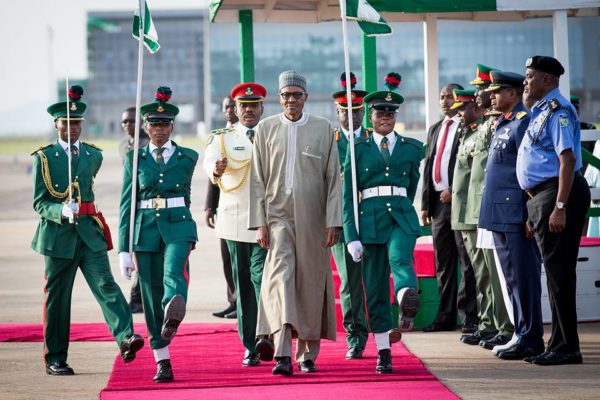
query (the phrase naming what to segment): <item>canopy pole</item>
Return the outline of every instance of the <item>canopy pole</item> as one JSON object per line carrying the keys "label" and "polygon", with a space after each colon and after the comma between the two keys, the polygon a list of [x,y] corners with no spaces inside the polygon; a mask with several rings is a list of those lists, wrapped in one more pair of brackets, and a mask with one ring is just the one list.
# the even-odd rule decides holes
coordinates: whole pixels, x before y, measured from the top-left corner
{"label": "canopy pole", "polygon": [[253,14],[252,10],[240,10],[239,13],[240,39],[240,76],[241,82],[253,82],[255,79],[254,58],[253,37]]}
{"label": "canopy pole", "polygon": [[439,112],[437,99],[439,95],[439,68],[438,49],[437,26],[437,16],[434,14],[426,14],[423,25],[424,55],[424,72],[425,94],[426,126],[427,128],[433,124],[438,118]]}
{"label": "canopy pole", "polygon": [[564,68],[565,72],[560,81],[560,90],[563,96],[569,99],[570,93],[570,77],[569,54],[568,31],[568,18],[566,10],[558,10],[553,12],[552,20],[553,28],[553,43],[554,57],[560,61]]}
{"label": "canopy pole", "polygon": [[[377,46],[376,37],[369,37],[363,32],[361,32],[362,60],[362,66],[363,84],[364,90],[370,93],[377,90]],[[365,111],[363,125],[366,127],[371,127],[372,125],[368,115],[368,110]]]}

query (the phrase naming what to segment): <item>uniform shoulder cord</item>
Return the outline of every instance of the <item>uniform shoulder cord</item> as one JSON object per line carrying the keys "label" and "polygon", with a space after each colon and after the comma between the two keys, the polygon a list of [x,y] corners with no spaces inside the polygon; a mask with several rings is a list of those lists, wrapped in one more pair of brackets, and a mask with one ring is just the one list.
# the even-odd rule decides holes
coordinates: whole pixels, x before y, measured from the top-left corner
{"label": "uniform shoulder cord", "polygon": [[239,183],[230,188],[225,188],[220,179],[217,182],[217,183],[221,191],[228,193],[236,190],[243,186],[247,179],[251,163],[251,158],[244,160],[235,159],[228,154],[225,144],[224,133],[220,137],[220,150],[222,155],[227,158],[228,162],[229,160],[242,164],[240,166],[234,167],[228,163],[227,167],[224,174],[230,173],[232,171],[243,171],[243,175]]}
{"label": "uniform shoulder cord", "polygon": [[[49,165],[47,157],[43,151],[39,150],[37,153],[40,157],[42,165],[42,175],[45,186],[48,191],[53,197],[61,199],[66,199],[69,194],[69,188],[67,187],[64,192],[60,192],[54,189],[49,168]],[[72,182],[72,189],[77,191],[78,195],[78,201],[81,202],[81,196],[79,190],[79,182]]]}

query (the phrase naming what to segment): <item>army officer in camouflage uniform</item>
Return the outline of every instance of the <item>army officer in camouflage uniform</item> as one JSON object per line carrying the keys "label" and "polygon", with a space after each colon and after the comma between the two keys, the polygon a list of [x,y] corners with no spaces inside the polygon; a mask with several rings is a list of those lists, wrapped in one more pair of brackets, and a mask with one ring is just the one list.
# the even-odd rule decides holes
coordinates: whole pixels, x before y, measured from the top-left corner
{"label": "army officer in camouflage uniform", "polygon": [[[393,90],[400,84],[400,75],[391,72],[386,78],[386,85],[389,90],[371,93],[364,98],[364,102],[369,105],[369,116],[373,124],[373,135],[367,138],[360,137],[355,140],[355,167],[353,171],[349,152],[344,167],[343,227],[349,253],[355,261],[363,260],[363,276],[369,325],[374,334],[379,356],[376,367],[376,373],[392,373],[392,359],[388,332],[392,327],[389,287],[390,269],[394,279],[394,293],[400,308],[400,318],[399,325],[401,329],[410,329],[419,304],[416,275],[412,266],[414,246],[421,231],[417,215],[412,203],[420,176],[419,165],[423,155],[423,144],[415,139],[403,137],[394,132],[396,111],[404,98]],[[353,193],[350,173],[356,173],[357,189],[362,197],[359,207],[359,233],[356,228],[353,206]]]}
{"label": "army officer in camouflage uniform", "polygon": [[180,146],[170,140],[174,119],[180,110],[169,102],[172,91],[167,87],[159,87],[156,94],[156,101],[142,106],[141,111],[150,140],[149,144],[138,150],[139,163],[135,175],[137,179],[135,222],[132,255],[129,246],[132,178],[134,174],[132,166],[133,152],[129,153],[125,166],[120,211],[119,244],[121,271],[128,279],[137,265],[140,282],[144,312],[154,356],[158,366],[154,382],[169,382],[174,380],[168,346],[185,314],[189,280],[189,256],[197,240],[196,225],[189,210],[192,176],[199,156],[195,151]]}
{"label": "army officer in camouflage uniform", "polygon": [[[101,150],[95,146],[79,140],[86,104],[80,101],[84,89],[76,85],[69,90],[69,100],[50,105],[47,110],[54,119],[59,138],[55,143],[42,147],[32,154],[34,158],[33,165],[34,189],[33,208],[41,217],[31,247],[45,258],[44,346],[44,354],[47,375],[73,375],[75,371],[66,363],[69,342],[71,295],[76,272],[79,267],[100,306],[113,337],[120,345],[121,356],[124,362],[132,362],[137,351],[142,348],[144,341],[141,336],[133,333],[132,316],[124,296],[114,280],[111,272],[107,253],[112,247],[108,228],[101,213],[97,212],[94,202],[93,181],[103,161]],[[72,181],[68,181],[68,153],[71,153]],[[73,201],[69,202],[69,184],[72,189]],[[70,150],[68,145],[69,131],[71,142]]]}

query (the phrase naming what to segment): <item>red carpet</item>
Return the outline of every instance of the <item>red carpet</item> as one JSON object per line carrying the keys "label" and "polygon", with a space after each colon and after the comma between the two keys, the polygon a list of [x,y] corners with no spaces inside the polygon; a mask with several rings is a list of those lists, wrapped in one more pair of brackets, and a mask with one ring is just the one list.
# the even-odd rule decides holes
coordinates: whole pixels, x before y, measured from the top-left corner
{"label": "red carpet", "polygon": [[[273,376],[270,372],[274,362],[265,362],[261,367],[247,368],[241,367],[243,350],[234,324],[183,323],[171,347],[171,354],[176,381],[170,384],[156,384],[151,381],[156,367],[148,344],[139,353],[134,363],[124,364],[117,355],[108,384],[99,395],[101,400],[155,400],[168,398],[181,400],[194,399],[258,399],[263,400],[278,399],[323,399],[343,396],[344,400],[363,400],[376,395],[376,399],[458,399],[455,395],[438,381],[423,365],[418,358],[409,353],[402,345],[394,345],[394,373],[387,375],[375,375],[376,350],[372,338],[368,342],[365,360],[349,361],[343,359],[346,349],[343,333],[339,334],[338,342],[323,341],[321,352],[317,364],[321,372],[314,374],[302,374],[296,371],[292,377]],[[42,324],[0,324],[0,341],[21,342],[42,342]],[[113,341],[105,323],[73,323],[71,329],[71,341]],[[143,324],[135,324],[136,331],[146,336]]]}
{"label": "red carpet", "polygon": [[107,386],[99,396],[104,400],[142,399],[146,400],[170,398],[179,399],[257,399],[304,398],[314,399],[340,395],[344,396],[344,400],[363,399],[376,393],[378,399],[401,397],[407,399],[429,398],[442,399],[456,399],[457,397],[439,382],[423,365],[420,360],[411,354],[402,346],[394,346],[394,373],[387,375],[375,375],[376,350],[372,339],[368,343],[365,360],[345,361],[344,356],[346,348],[342,335],[338,342],[324,341],[317,364],[321,372],[314,374],[302,374],[297,372],[291,377],[272,376],[271,372],[274,362],[265,362],[261,367],[247,368],[241,367],[243,350],[237,332],[228,331],[229,326],[214,324],[195,324],[196,333],[176,337],[170,349],[176,381],[170,384],[156,384],[151,381],[156,368],[151,352],[148,346],[138,353],[138,358],[132,364],[125,364],[117,357]]}
{"label": "red carpet", "polygon": [[[43,329],[42,324],[0,324],[0,342],[43,342]],[[105,323],[72,323],[70,331],[70,341],[110,341],[114,340],[109,331]],[[237,332],[237,324],[187,323],[181,326],[178,332],[178,336],[198,335],[204,332],[219,332],[224,331],[233,332]],[[147,337],[147,331],[144,323],[135,323],[134,328],[135,332]]]}

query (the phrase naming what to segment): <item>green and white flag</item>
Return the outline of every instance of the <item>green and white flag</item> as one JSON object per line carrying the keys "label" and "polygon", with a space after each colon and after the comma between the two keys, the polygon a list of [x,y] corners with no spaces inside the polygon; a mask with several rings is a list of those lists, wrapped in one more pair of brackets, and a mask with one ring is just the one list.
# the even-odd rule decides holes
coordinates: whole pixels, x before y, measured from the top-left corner
{"label": "green and white flag", "polygon": [[[160,49],[160,45],[158,41],[158,35],[155,27],[151,17],[147,2],[145,2],[144,29],[143,27],[144,36],[144,44],[151,54],[156,53]],[[139,40],[139,34],[142,22],[140,16],[139,6],[136,10],[133,21],[133,25],[132,34],[135,39]]]}
{"label": "green and white flag", "polygon": [[392,33],[392,29],[370,3],[366,0],[341,0],[346,2],[346,18],[357,20],[360,27],[366,36],[373,36],[388,35]]}

